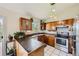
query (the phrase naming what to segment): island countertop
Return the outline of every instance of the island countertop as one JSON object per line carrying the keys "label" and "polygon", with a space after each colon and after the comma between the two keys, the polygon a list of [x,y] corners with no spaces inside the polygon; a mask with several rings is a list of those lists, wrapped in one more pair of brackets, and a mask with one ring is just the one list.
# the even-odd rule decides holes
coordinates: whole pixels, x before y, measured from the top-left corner
{"label": "island countertop", "polygon": [[29,54],[38,49],[42,47],[45,47],[46,45],[46,44],[39,41],[38,42],[38,38],[36,37],[26,37],[26,39],[22,40],[21,39],[17,39],[17,40],[19,43],[28,53]]}

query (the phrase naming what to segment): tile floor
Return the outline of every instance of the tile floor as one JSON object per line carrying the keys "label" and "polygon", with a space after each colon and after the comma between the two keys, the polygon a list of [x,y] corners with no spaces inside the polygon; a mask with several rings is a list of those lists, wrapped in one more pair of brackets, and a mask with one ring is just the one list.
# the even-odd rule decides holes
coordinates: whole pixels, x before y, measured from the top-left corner
{"label": "tile floor", "polygon": [[69,54],[60,50],[55,48],[48,45],[45,47],[44,54],[44,56],[74,56],[71,54]]}
{"label": "tile floor", "polygon": [[[61,50],[55,48],[48,45],[47,45],[44,50],[44,56],[74,56],[71,54],[67,54],[69,53],[64,52]],[[38,37],[34,36],[32,38],[34,37],[34,39],[38,39],[36,38]]]}

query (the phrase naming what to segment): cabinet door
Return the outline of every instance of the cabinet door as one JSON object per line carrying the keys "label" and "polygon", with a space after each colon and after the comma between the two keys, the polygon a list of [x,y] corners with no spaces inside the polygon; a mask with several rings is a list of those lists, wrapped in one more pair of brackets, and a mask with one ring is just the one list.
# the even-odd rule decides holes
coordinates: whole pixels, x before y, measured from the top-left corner
{"label": "cabinet door", "polygon": [[49,30],[51,29],[50,23],[47,23],[46,25],[46,29]]}
{"label": "cabinet door", "polygon": [[51,46],[55,47],[55,37],[51,36],[49,36],[48,39],[48,44]]}
{"label": "cabinet door", "polygon": [[73,25],[74,21],[74,19],[68,19],[63,21],[65,25],[71,25],[69,26]]}
{"label": "cabinet door", "polygon": [[69,19],[68,23],[69,25],[73,25],[74,19]]}
{"label": "cabinet door", "polygon": [[45,46],[41,47],[29,54],[29,56],[44,56],[44,47]]}
{"label": "cabinet door", "polygon": [[41,23],[40,25],[42,26],[40,27],[42,31],[43,30],[46,30],[46,23]]}
{"label": "cabinet door", "polygon": [[16,41],[15,41],[16,53],[17,56],[27,56],[28,54],[28,52]]}
{"label": "cabinet door", "polygon": [[44,40],[45,36],[46,35],[40,35],[42,36],[38,36],[38,40],[42,42],[46,41]]}

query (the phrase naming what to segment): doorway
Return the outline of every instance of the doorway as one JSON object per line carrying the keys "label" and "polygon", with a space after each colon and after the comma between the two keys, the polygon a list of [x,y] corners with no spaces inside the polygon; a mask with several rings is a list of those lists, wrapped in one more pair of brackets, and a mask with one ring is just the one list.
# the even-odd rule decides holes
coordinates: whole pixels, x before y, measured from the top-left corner
{"label": "doorway", "polygon": [[2,56],[2,45],[3,33],[3,19],[4,18],[0,17],[0,56]]}
{"label": "doorway", "polygon": [[6,34],[6,30],[5,32],[6,29],[5,24],[6,26],[4,19],[4,17],[2,16],[0,16],[0,56],[5,55],[5,48],[6,50],[5,45],[6,47],[5,42],[6,42],[5,40]]}

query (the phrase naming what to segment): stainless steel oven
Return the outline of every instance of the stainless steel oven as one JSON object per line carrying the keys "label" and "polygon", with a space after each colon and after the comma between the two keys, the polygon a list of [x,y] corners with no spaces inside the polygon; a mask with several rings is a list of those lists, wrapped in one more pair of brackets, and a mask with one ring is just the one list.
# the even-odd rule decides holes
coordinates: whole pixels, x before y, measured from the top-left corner
{"label": "stainless steel oven", "polygon": [[57,46],[58,48],[66,52],[68,52],[68,39],[69,33],[68,32],[68,28],[69,27],[65,26],[60,27],[62,26],[56,28],[57,30],[56,40]]}
{"label": "stainless steel oven", "polygon": [[69,39],[65,38],[56,37],[56,43],[62,46],[63,47],[68,48],[68,40]]}

